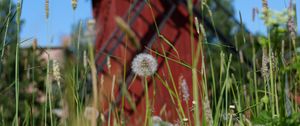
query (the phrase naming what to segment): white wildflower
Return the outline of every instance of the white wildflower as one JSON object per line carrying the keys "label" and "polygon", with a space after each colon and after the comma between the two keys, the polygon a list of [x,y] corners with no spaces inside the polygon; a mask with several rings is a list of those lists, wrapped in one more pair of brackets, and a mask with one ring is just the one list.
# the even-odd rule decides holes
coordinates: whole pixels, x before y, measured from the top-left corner
{"label": "white wildflower", "polygon": [[142,77],[144,77],[152,75],[156,72],[157,68],[158,64],[157,66],[157,61],[152,55],[144,53],[140,53],[142,54],[139,54],[133,59],[131,69],[132,67],[132,71],[136,74]]}

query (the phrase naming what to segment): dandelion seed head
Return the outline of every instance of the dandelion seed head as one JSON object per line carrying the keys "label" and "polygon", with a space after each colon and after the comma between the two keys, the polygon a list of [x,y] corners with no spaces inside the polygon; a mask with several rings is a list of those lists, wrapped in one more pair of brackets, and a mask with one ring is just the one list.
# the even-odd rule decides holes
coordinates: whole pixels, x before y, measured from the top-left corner
{"label": "dandelion seed head", "polygon": [[144,77],[153,75],[157,70],[157,61],[152,55],[144,53],[140,53],[142,54],[139,54],[133,59],[131,69],[132,67],[132,71],[139,76]]}

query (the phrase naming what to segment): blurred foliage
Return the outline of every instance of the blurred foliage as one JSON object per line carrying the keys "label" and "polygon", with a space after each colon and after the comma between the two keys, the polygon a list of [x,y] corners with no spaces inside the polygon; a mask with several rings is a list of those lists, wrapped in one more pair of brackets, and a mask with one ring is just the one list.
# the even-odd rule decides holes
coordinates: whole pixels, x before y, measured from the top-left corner
{"label": "blurred foliage", "polygon": [[299,121],[300,115],[300,113],[295,113],[292,115],[288,117],[278,117],[272,118],[272,116],[270,112],[268,111],[262,111],[258,116],[254,117],[253,122],[253,123],[258,125],[273,126],[281,126],[285,125],[290,126],[298,126],[300,123],[300,119]]}
{"label": "blurred foliage", "polygon": [[[252,110],[251,111],[253,117],[257,116],[255,120],[259,119],[264,120],[264,124],[271,121],[270,125],[276,125],[289,124],[294,125],[299,123],[298,115],[291,115],[287,114],[288,108],[284,107],[287,103],[287,97],[283,89],[286,88],[285,80],[289,83],[288,91],[292,91],[299,92],[299,86],[296,90],[296,85],[299,84],[299,52],[299,48],[294,48],[292,44],[294,39],[291,36],[290,26],[288,24],[291,17],[295,16],[295,12],[288,9],[278,12],[271,9],[267,10],[268,16],[263,15],[263,13],[258,10],[255,11],[254,17],[260,17],[265,23],[267,31],[267,36],[259,33],[254,34],[248,32],[247,28],[242,24],[239,24],[234,21],[233,16],[236,13],[233,8],[232,4],[232,0],[212,0],[205,2],[209,7],[199,8],[203,9],[207,19],[211,19],[216,30],[211,30],[206,27],[207,40],[204,45],[205,53],[205,58],[209,89],[213,90],[214,83],[216,83],[216,92],[212,92],[218,97],[226,74],[224,64],[231,53],[233,55],[230,68],[230,79],[236,79],[237,86],[241,87],[240,91],[243,98],[241,101],[234,101],[234,92],[230,92],[229,99],[229,104],[235,105],[239,104],[246,108],[254,104],[255,104],[254,87],[253,88],[254,81],[259,85],[258,89],[264,89],[265,85],[262,75],[262,67],[263,49],[267,49],[267,57],[269,57],[269,43],[272,54],[275,81],[277,88],[282,88],[278,90],[279,93],[280,115],[285,115],[275,119],[269,114],[263,113],[259,114]],[[225,45],[216,33],[218,29],[233,46],[229,46]],[[218,100],[218,99],[213,96],[211,98],[213,108]],[[241,15],[237,22],[242,22],[243,15]],[[300,37],[296,36],[295,41],[298,42]],[[253,81],[254,71],[257,79]],[[259,93],[259,97],[263,97],[263,93]],[[296,43],[296,47],[299,47],[299,43]],[[225,52],[225,58],[221,53]],[[286,74],[288,79],[287,81],[285,78]],[[229,107],[223,104],[223,107]],[[215,107],[211,110],[216,110]],[[269,63],[267,65],[269,68]]]}
{"label": "blurred foliage", "polygon": [[[50,115],[44,115],[45,102],[47,101],[45,90],[45,78],[47,74],[46,70],[47,68],[47,61],[40,57],[47,52],[43,49],[37,49],[37,44],[35,39],[33,45],[30,47],[21,49],[19,67],[19,81],[20,85],[19,96],[19,111],[20,115],[19,120],[25,125],[42,125],[45,118],[49,118]],[[1,54],[0,71],[0,118],[1,122],[0,125],[12,125],[15,114],[15,81],[15,66],[16,58],[15,60],[17,36],[20,33],[17,33],[16,14],[16,7],[15,3],[11,0],[0,0],[0,42]],[[28,40],[21,41],[20,44],[27,41],[31,41],[31,39],[26,39]],[[58,97],[53,97],[53,101],[57,100]],[[21,19],[21,28],[24,21]]]}

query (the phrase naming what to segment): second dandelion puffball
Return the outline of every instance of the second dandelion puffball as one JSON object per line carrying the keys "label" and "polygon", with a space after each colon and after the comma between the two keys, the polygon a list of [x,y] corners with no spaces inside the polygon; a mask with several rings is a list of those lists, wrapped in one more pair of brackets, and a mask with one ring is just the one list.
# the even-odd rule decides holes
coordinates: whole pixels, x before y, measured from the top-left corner
{"label": "second dandelion puffball", "polygon": [[151,55],[146,53],[142,53],[137,55],[135,55],[137,56],[133,59],[131,69],[132,67],[132,71],[139,76],[144,77],[153,75],[157,70],[157,60]]}

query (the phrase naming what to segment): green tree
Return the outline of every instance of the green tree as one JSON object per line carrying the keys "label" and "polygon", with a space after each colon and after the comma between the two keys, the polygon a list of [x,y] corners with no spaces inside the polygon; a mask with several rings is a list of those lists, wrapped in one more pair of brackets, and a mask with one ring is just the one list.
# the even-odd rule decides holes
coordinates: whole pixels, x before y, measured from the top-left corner
{"label": "green tree", "polygon": [[[0,118],[1,120],[0,125],[12,125],[14,117],[15,109],[15,90],[14,86],[15,72],[15,58],[17,39],[18,34],[17,30],[16,15],[17,17],[16,8],[16,4],[11,0],[0,0],[0,54],[1,56],[0,63]],[[20,54],[19,71],[19,75],[20,89],[19,94],[20,98],[19,103],[19,121],[24,124],[42,124],[42,118],[40,110],[42,110],[43,105],[44,104],[36,100],[44,95],[44,76],[46,76],[45,67],[46,66],[44,61],[37,58],[43,51],[37,51],[33,48],[22,48]],[[23,24],[23,21],[20,22]]]}

